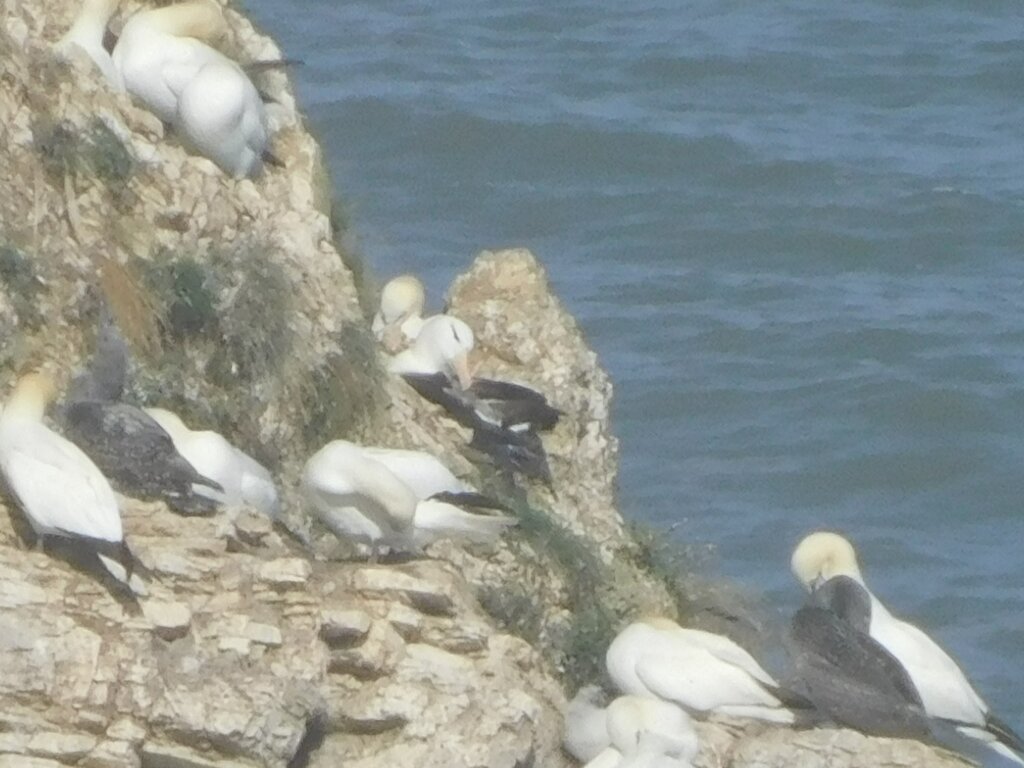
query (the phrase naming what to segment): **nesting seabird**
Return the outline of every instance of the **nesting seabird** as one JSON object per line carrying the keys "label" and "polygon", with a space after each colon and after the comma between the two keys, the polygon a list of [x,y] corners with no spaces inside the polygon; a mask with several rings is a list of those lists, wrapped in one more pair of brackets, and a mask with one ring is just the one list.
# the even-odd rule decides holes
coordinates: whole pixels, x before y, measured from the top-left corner
{"label": "nesting seabird", "polygon": [[831,579],[812,593],[807,604],[798,610],[791,623],[791,650],[797,679],[818,711],[838,724],[872,735],[925,739],[930,735],[930,727],[918,691],[904,668],[895,657],[867,633],[870,605],[867,595],[850,579],[841,576]]}
{"label": "nesting seabird", "polygon": [[266,111],[258,90],[241,67],[209,44],[224,34],[227,28],[222,9],[211,1],[195,0],[161,8],[140,10],[128,20],[111,56],[128,91],[165,122],[173,125],[186,144],[211,160],[229,175],[240,178],[259,172],[268,153],[269,133]]}
{"label": "nesting seabird", "polygon": [[80,10],[71,27],[56,45],[57,51],[63,54],[74,48],[82,51],[91,59],[107,81],[115,90],[124,91],[124,85],[118,69],[114,64],[111,55],[104,46],[104,40],[109,20],[117,10],[120,0],[83,0]]}
{"label": "nesting seabird", "polygon": [[381,294],[379,308],[373,319],[371,328],[377,340],[382,342],[386,350],[393,353],[406,347],[417,338],[424,322],[422,315],[425,304],[425,290],[422,282],[415,275],[405,274],[394,278],[384,285]]}
{"label": "nesting seabird", "polygon": [[488,455],[505,469],[540,479],[551,485],[551,476],[546,453],[536,430],[551,429],[561,413],[548,404],[542,394],[521,385],[487,379],[476,379],[471,375],[468,357],[474,346],[473,331],[460,319],[446,315],[437,315],[425,321],[419,334],[412,346],[392,359],[388,369],[399,374],[423,397],[440,405],[461,424],[473,430],[471,447]]}
{"label": "nesting seabird", "polygon": [[399,374],[423,397],[442,406],[460,423],[470,428],[476,428],[482,424],[514,431],[532,430],[541,431],[554,428],[562,412],[549,404],[543,394],[522,385],[498,380],[472,377],[468,358],[475,345],[473,332],[465,322],[450,315],[437,315],[424,322],[418,336],[409,349],[396,356],[389,365],[391,371]]}
{"label": "nesting seabird", "polygon": [[374,560],[382,547],[402,551],[414,551],[439,538],[450,538],[488,542],[497,539],[506,528],[516,523],[515,518],[499,515],[483,515],[470,513],[455,504],[436,498],[420,499],[410,486],[384,464],[366,453],[360,445],[338,439],[323,447],[307,461],[302,477],[301,486],[304,496],[327,526],[338,536],[369,547]]}
{"label": "nesting seabird", "polygon": [[791,564],[794,575],[807,590],[812,592],[836,577],[846,577],[847,604],[856,606],[849,596],[850,592],[862,593],[859,599],[860,619],[855,609],[852,615],[863,624],[863,604],[869,604],[868,633],[901,664],[919,694],[925,712],[930,716],[954,723],[964,735],[982,740],[1004,757],[1023,764],[1024,742],[1007,724],[991,713],[988,706],[973,688],[956,662],[926,634],[914,625],[896,618],[868,589],[861,573],[853,546],[843,537],[831,532],[816,532],[803,539],[793,553]]}
{"label": "nesting seabird", "polygon": [[94,550],[104,567],[118,580],[140,595],[145,592],[133,570],[135,561],[124,540],[120,511],[111,486],[96,465],[76,446],[44,425],[42,420],[46,407],[55,397],[56,391],[52,381],[43,374],[31,374],[19,380],[0,417],[0,467],[9,488],[38,537],[55,536],[73,539],[86,543]]}
{"label": "nesting seabird", "polygon": [[145,500],[162,499],[177,511],[187,514],[208,514],[216,510],[217,502],[207,496],[196,494],[192,486],[201,486],[214,491],[224,491],[219,484],[197,472],[187,460],[178,453],[171,437],[154,419],[137,406],[116,401],[123,394],[127,372],[127,349],[110,316],[104,313],[101,320],[95,353],[87,370],[75,378],[70,391],[60,410],[65,434],[94,461],[120,492]]}
{"label": "nesting seabird", "polygon": [[581,763],[587,763],[597,757],[602,751],[610,746],[611,742],[607,726],[606,697],[600,686],[589,685],[581,688],[569,703],[565,712],[562,745],[565,751]]}
{"label": "nesting seabird", "polygon": [[219,491],[202,485],[193,486],[193,491],[198,495],[206,496],[228,507],[249,506],[274,519],[280,514],[280,503],[278,490],[270,472],[256,460],[233,445],[219,433],[209,430],[190,430],[178,415],[165,409],[147,407],[146,412],[169,434],[177,450],[199,474],[218,483],[223,490]]}
{"label": "nesting seabird", "polygon": [[689,712],[705,714],[711,713],[791,724],[797,720],[792,708],[807,709],[808,702],[783,688],[743,649],[728,638],[701,630],[685,629],[670,619],[659,617],[639,620],[628,626],[613,640],[606,653],[606,665],[611,680],[622,693],[651,696],[674,702]]}

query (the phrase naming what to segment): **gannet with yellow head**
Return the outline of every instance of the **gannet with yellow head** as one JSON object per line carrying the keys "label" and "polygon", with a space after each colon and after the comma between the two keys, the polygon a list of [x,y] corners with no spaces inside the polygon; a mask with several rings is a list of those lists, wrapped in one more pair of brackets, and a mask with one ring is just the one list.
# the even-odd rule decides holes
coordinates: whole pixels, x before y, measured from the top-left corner
{"label": "gannet with yellow head", "polygon": [[405,274],[396,277],[387,282],[382,289],[379,308],[372,321],[372,330],[376,338],[382,342],[387,351],[393,353],[401,350],[416,339],[425,321],[422,316],[425,304],[425,290],[422,282],[415,275]]}
{"label": "gannet with yellow head", "polygon": [[56,536],[83,540],[92,545],[105,568],[120,581],[129,584],[137,592],[144,592],[131,572],[133,559],[124,542],[121,518],[116,498],[110,484],[92,461],[78,447],[41,423],[46,407],[56,396],[55,385],[46,374],[32,373],[19,380],[0,415],[0,467],[8,486],[38,537]]}
{"label": "gannet with yellow head", "polygon": [[[956,662],[933,640],[918,627],[894,617],[866,586],[854,548],[848,540],[836,533],[820,531],[810,534],[798,544],[791,558],[791,571],[807,591],[813,592],[834,579],[845,579],[844,589],[863,589],[861,605],[868,604],[869,609],[856,611],[858,618],[846,617],[853,623],[867,626],[867,632],[902,665],[920,696],[926,715],[958,724],[965,735],[985,741],[994,750],[1017,763],[1024,764],[1024,741],[1004,722],[992,714],[988,706],[972,686]],[[846,600],[852,606],[856,601]]]}
{"label": "gannet with yellow head", "polygon": [[56,50],[61,54],[68,54],[72,48],[83,51],[95,64],[112,88],[118,91],[124,91],[124,84],[118,69],[114,64],[112,57],[104,45],[104,39],[109,21],[118,8],[120,0],[83,0],[80,10],[68,32],[57,43]]}
{"label": "gannet with yellow head", "polygon": [[302,475],[301,488],[305,498],[325,524],[338,536],[369,547],[372,560],[382,547],[403,551],[416,550],[437,539],[452,538],[475,541],[493,541],[516,520],[505,516],[473,514],[462,509],[456,504],[437,498],[420,499],[410,486],[383,463],[364,451],[363,447],[348,441],[336,440],[323,447],[307,461]]}
{"label": "gannet with yellow head", "polygon": [[269,133],[266,112],[258,91],[241,67],[210,45],[226,33],[227,24],[220,6],[208,0],[194,0],[165,7],[140,11],[129,19],[113,52],[113,60],[129,92],[165,122],[172,124],[186,144],[215,163],[228,174],[240,179],[261,169],[269,140]]}

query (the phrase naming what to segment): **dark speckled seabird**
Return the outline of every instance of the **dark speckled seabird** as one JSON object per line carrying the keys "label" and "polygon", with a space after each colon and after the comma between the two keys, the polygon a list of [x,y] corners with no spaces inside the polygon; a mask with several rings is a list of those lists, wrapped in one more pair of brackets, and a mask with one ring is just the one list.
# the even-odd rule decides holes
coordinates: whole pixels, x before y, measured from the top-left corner
{"label": "dark speckled seabird", "polygon": [[76,377],[61,410],[65,435],[92,459],[117,490],[127,495],[146,500],[165,500],[174,510],[184,514],[211,514],[217,507],[216,502],[193,492],[193,484],[220,491],[220,485],[198,473],[177,451],[169,434],[150,416],[134,405],[117,402],[124,390],[128,357],[127,348],[110,315],[103,311],[95,354],[87,371]]}
{"label": "dark speckled seabird", "polygon": [[926,739],[931,731],[917,689],[898,660],[866,632],[870,618],[870,600],[852,579],[837,576],[811,594],[807,604],[796,613],[791,624],[792,655],[797,676],[807,696],[819,711],[837,723],[873,735]]}
{"label": "dark speckled seabird", "polygon": [[1024,766],[1024,741],[1010,726],[995,715],[970,683],[958,664],[933,640],[919,628],[894,616],[869,590],[861,573],[854,548],[844,537],[831,532],[819,531],[806,536],[794,551],[791,563],[793,573],[804,587],[811,593],[825,589],[830,605],[835,604],[838,616],[857,629],[867,624],[869,636],[897,660],[918,692],[926,714],[956,728],[963,735],[982,742],[1003,757]]}

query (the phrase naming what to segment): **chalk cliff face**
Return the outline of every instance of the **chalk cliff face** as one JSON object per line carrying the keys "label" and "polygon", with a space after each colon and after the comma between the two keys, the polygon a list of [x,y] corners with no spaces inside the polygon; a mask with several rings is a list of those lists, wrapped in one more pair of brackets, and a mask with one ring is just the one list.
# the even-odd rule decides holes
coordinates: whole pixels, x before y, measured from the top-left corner
{"label": "chalk cliff face", "polygon": [[[51,51],[78,9],[73,0],[19,0],[0,7],[0,287],[0,389],[25,367],[45,367],[64,385],[91,352],[101,299],[110,304],[135,354],[131,400],[173,408],[195,427],[215,428],[272,468],[282,487],[287,529],[312,543],[309,548],[254,514],[183,519],[160,504],[121,499],[126,538],[149,571],[149,595],[136,606],[122,600],[66,546],[38,552],[27,546],[25,520],[5,495],[0,504],[0,765],[174,768],[276,766],[570,766],[559,747],[566,687],[598,678],[605,644],[627,615],[677,609],[680,600],[649,567],[650,552],[630,538],[614,505],[617,443],[608,426],[611,384],[572,318],[552,294],[542,266],[525,250],[484,252],[450,289],[451,308],[477,330],[477,370],[534,385],[566,413],[547,438],[557,495],[537,486],[521,493],[465,449],[467,433],[384,371],[365,319],[374,294],[331,211],[329,181],[283,72],[262,73],[258,85],[273,99],[274,153],[284,164],[252,180],[232,181],[208,161],[187,153],[156,118],[105,87],[85,57],[58,62]],[[310,520],[295,491],[303,460],[325,442],[338,438],[432,451],[467,479],[509,500],[523,522],[495,548],[435,543],[425,557],[398,566],[358,563]],[[842,730],[809,732],[707,725],[700,766],[959,765],[915,743],[869,740]],[[226,50],[242,61],[275,58],[277,47],[232,10]],[[138,4],[129,1],[114,20],[115,29]]]}

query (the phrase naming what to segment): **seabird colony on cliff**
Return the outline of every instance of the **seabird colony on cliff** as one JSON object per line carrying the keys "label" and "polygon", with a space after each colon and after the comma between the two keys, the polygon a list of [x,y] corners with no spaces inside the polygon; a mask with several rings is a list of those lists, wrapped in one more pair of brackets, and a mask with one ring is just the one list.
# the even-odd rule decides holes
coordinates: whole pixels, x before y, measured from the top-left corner
{"label": "seabird colony on cliff", "polygon": [[[1013,763],[1024,764],[1024,742],[980,697],[955,661],[918,627],[894,617],[866,586],[852,545],[838,534],[819,532],[806,537],[792,554],[791,569],[810,595],[791,621],[789,640],[793,674],[783,687],[747,651],[726,637],[682,626],[665,617],[644,618],[627,625],[607,647],[606,674],[619,694],[608,703],[598,687],[582,688],[566,712],[564,747],[590,768],[688,768],[700,748],[692,717],[724,716],[787,725],[832,722],[868,733],[947,743],[950,729]],[[38,372],[20,378],[0,414],[0,468],[8,490],[38,538],[57,537],[83,547],[136,596],[145,594],[137,561],[125,541],[118,501],[108,477],[126,495],[160,499],[181,513],[211,512],[220,507],[249,506],[275,519],[280,515],[279,493],[269,471],[216,432],[189,429],[178,415],[161,408],[143,409],[124,401],[128,351],[110,317],[103,317],[91,366],[74,380],[57,416],[70,441],[43,424],[45,409],[57,396],[52,379]],[[115,90],[125,90],[175,129],[184,142],[237,178],[258,172],[267,156],[269,133],[263,101],[244,69],[214,47],[228,28],[219,4],[201,0],[139,11],[128,19],[112,52],[103,43],[120,0],[83,0],[79,15],[56,47],[63,54],[83,50]],[[439,537],[491,542],[517,522],[506,507],[459,480],[440,460],[424,452],[362,446],[336,439],[317,451],[304,466],[300,489],[307,504],[336,536],[368,548],[372,561],[384,550],[415,552]],[[473,432],[471,443],[508,471],[552,482],[540,433],[556,427],[560,414],[542,394],[520,384],[474,377],[469,359],[476,342],[470,326],[447,314],[424,318],[425,292],[419,279],[405,274],[386,284],[372,329],[391,358],[388,369]]]}
{"label": "seabird colony on cliff", "polygon": [[503,469],[541,480],[551,486],[553,482],[545,449],[538,433],[554,429],[562,413],[549,404],[544,395],[521,384],[473,376],[469,358],[475,347],[475,336],[468,324],[453,315],[441,314],[423,319],[424,291],[421,281],[411,275],[402,275],[387,283],[382,292],[380,309],[374,319],[374,331],[392,357],[388,366],[391,372],[399,375],[422,397],[441,406],[458,423],[472,430],[470,446],[489,456]]}
{"label": "seabird colony on cliff", "polygon": [[[1002,764],[1024,764],[1024,741],[1004,722],[995,716],[970,684],[956,662],[920,629],[893,616],[865,586],[852,545],[838,534],[817,531],[800,542],[792,555],[791,570],[810,595],[791,621],[788,649],[793,665],[787,688],[780,685],[748,652],[726,637],[680,626],[665,617],[642,619],[625,627],[607,647],[606,675],[620,695],[671,705],[694,717],[716,716],[812,727],[830,722],[872,735],[915,739],[945,746],[978,758],[980,749]],[[616,744],[610,707],[602,707],[606,695],[596,686],[584,686],[570,703],[565,714],[564,749],[585,766],[634,766]],[[663,731],[664,716],[644,715],[640,707],[633,715],[651,735],[646,750],[661,749],[668,765],[680,765],[680,748],[667,745]],[[672,733],[690,738],[694,730],[678,724]]]}
{"label": "seabird colony on cliff", "polygon": [[211,0],[196,0],[160,8],[139,10],[127,20],[111,53],[103,46],[109,22],[118,9],[119,0],[84,0],[72,27],[57,45],[58,52],[65,54],[75,48],[85,51],[114,90],[124,90],[171,127],[188,147],[213,161],[226,173],[240,179],[257,173],[269,156],[270,127],[262,97],[243,67],[214,47],[229,29],[220,6]]}

